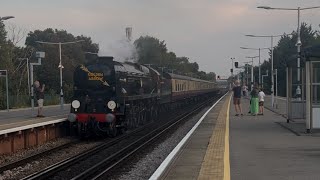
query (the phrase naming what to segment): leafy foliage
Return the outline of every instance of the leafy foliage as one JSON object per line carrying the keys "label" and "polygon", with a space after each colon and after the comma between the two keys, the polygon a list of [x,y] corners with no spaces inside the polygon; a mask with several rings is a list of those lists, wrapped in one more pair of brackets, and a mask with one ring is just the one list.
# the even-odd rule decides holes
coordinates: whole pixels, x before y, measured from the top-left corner
{"label": "leafy foliage", "polygon": [[[65,99],[68,103],[72,96],[73,78],[74,68],[81,63],[92,60],[85,52],[91,52],[96,53],[100,50],[98,44],[92,42],[91,38],[83,35],[75,36],[65,30],[60,30],[49,28],[42,30],[36,30],[28,33],[26,37],[25,47],[18,47],[16,43],[25,37],[21,36],[24,31],[15,26],[10,28],[13,31],[10,33],[12,37],[7,37],[7,32],[3,23],[0,20],[0,69],[4,69],[8,70],[9,78],[9,87],[11,107],[16,106],[20,107],[29,105],[28,71],[26,58],[30,62],[38,62],[34,52],[41,51],[45,52],[45,56],[40,66],[34,66],[34,80],[39,80],[41,84],[46,84],[46,104],[55,103],[59,102],[60,84],[60,76],[59,69],[60,57],[58,44],[47,44],[39,43],[39,41],[56,43],[63,42],[70,42],[82,40],[82,42],[71,44],[63,44],[61,48],[61,62],[64,67],[63,72],[63,87]],[[199,65],[195,62],[190,62],[189,58],[185,57],[177,57],[174,52],[168,52],[165,42],[149,36],[138,38],[134,43],[139,57],[138,62],[142,64],[151,64],[162,67],[164,71],[174,72],[208,80],[214,80],[216,74],[212,72],[208,73],[199,70]],[[5,78],[0,78],[0,109],[4,109],[6,105],[5,94]]]}
{"label": "leafy foliage", "polygon": [[[286,96],[286,68],[289,64],[293,67],[298,67],[296,66],[297,58],[297,49],[296,45],[297,39],[297,34],[294,30],[292,33],[294,35],[286,35],[282,36],[278,43],[274,48],[274,69],[277,69],[278,75],[278,79],[277,86],[275,83],[275,88],[278,86],[278,95],[282,96]],[[320,45],[320,37],[318,31],[312,29],[311,25],[307,25],[306,23],[302,23],[300,31],[301,38],[302,44],[301,49],[301,53],[304,48],[315,45]],[[269,61],[265,61],[261,66],[261,74],[265,74],[266,70],[269,70],[269,77],[264,79],[264,90],[270,93],[271,86],[270,88],[271,80],[270,72],[271,66],[271,50],[269,53],[270,56]],[[258,67],[255,67],[254,72],[256,81],[258,78]],[[301,65],[304,66],[304,64],[301,59]],[[295,80],[296,75],[292,78]]]}
{"label": "leafy foliage", "polygon": [[[46,53],[46,57],[42,61],[42,66],[34,66],[34,80],[40,80],[40,82],[46,84],[46,93],[52,97],[50,101],[55,103],[60,89],[60,79],[58,66],[59,64],[59,50],[58,45],[39,44],[35,41],[60,42],[68,42],[72,41],[83,40],[83,42],[75,44],[62,45],[62,50],[61,57],[64,68],[63,75],[63,86],[65,91],[65,95],[67,102],[71,97],[72,88],[73,69],[79,64],[85,61],[85,52],[98,52],[99,48],[98,44],[93,43],[90,37],[82,36],[75,36],[64,30],[54,30],[49,28],[42,31],[38,30],[29,33],[26,38],[25,47],[17,47],[15,41],[23,37],[18,37],[19,34],[12,36],[16,39],[9,39],[4,25],[1,21],[0,24],[0,69],[4,69],[8,70],[9,78],[9,89],[11,102],[24,102],[23,104],[19,103],[18,106],[25,106],[26,96],[29,96],[27,63],[26,58],[28,58],[29,62],[37,62],[35,55],[35,51],[43,51]],[[6,104],[5,89],[5,78],[0,78],[0,109],[4,108]],[[16,32],[21,32],[20,30],[16,30]]]}
{"label": "leafy foliage", "polygon": [[[72,42],[80,40],[85,40],[82,42],[71,44],[61,44],[61,61],[64,68],[63,73],[63,87],[71,87],[73,80],[73,72],[75,67],[85,61],[85,52],[98,52],[99,48],[98,44],[93,43],[90,37],[80,36],[75,36],[71,34],[64,30],[60,30],[48,28],[42,31],[38,30],[29,33],[25,43],[27,47],[31,47],[37,51],[43,51],[46,53],[46,57],[42,62],[42,66],[35,66],[35,76],[40,82],[45,83],[48,89],[55,89],[57,94],[60,92],[60,74],[59,76],[60,69],[58,68],[60,61],[59,48],[59,44],[41,44],[36,41],[53,42],[57,43],[62,42]],[[30,61],[37,61],[34,53]],[[68,101],[71,96],[66,96]],[[70,94],[67,91],[66,94]]]}
{"label": "leafy foliage", "polygon": [[155,37],[147,36],[142,36],[134,42],[135,47],[136,45],[138,56],[138,63],[152,65],[156,67],[162,67],[166,71],[171,72],[178,73],[207,80],[211,80],[211,81],[215,79],[215,73],[211,72],[208,74],[202,71],[199,71],[199,67],[198,63],[189,61],[191,60],[187,57],[177,57],[174,52],[169,52],[166,46],[165,41],[161,41]]}

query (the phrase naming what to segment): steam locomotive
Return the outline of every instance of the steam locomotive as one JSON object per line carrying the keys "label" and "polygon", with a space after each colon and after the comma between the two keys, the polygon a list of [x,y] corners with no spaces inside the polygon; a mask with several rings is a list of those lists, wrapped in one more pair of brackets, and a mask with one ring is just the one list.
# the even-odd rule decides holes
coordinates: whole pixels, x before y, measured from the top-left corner
{"label": "steam locomotive", "polygon": [[199,100],[199,97],[217,92],[216,83],[212,82],[166,72],[160,72],[155,68],[135,63],[125,62],[125,63],[114,61],[112,57],[97,57],[96,60],[77,67],[74,73],[74,95],[68,120],[76,126],[77,131],[80,136],[103,135],[107,135],[113,137],[125,131],[129,128],[134,128],[151,120],[157,118],[159,113],[176,107],[177,105],[194,101]]}

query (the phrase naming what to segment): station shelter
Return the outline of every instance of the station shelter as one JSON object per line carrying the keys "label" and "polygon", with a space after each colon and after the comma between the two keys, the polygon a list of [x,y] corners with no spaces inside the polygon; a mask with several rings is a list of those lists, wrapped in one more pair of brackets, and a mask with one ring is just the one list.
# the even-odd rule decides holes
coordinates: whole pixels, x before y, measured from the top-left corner
{"label": "station shelter", "polygon": [[[297,119],[305,121],[306,132],[309,133],[314,129],[320,129],[320,46],[313,46],[308,48],[305,48],[301,55],[301,62],[300,73],[298,73],[297,63],[296,59],[292,60],[287,63],[286,73],[287,101],[287,122],[293,121]],[[298,78],[299,75],[300,81]]]}

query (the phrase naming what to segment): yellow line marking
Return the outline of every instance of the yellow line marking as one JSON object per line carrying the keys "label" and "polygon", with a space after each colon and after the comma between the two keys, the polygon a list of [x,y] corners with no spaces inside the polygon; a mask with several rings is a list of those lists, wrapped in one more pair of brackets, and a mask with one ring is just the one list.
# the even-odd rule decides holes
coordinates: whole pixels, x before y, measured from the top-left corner
{"label": "yellow line marking", "polygon": [[231,179],[230,174],[230,159],[229,142],[229,117],[230,107],[231,97],[230,95],[227,109],[226,122],[225,140],[224,157],[224,180],[229,180]]}
{"label": "yellow line marking", "polygon": [[201,168],[198,176],[198,180],[230,180],[230,174],[229,151],[229,129],[227,129],[229,126],[228,119],[229,121],[229,112],[228,114],[230,108],[231,94],[228,95],[230,96],[226,98],[222,105],[214,127],[206,152],[205,156],[201,165]]}

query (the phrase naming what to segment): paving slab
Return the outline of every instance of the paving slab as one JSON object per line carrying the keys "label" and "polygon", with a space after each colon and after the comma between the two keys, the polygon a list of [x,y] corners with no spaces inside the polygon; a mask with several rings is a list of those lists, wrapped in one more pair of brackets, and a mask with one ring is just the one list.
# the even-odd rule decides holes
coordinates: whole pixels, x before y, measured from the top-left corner
{"label": "paving slab", "polygon": [[[235,113],[233,104],[230,108],[230,152],[231,174],[231,179],[242,180],[268,180],[272,179],[289,180],[320,179],[319,163],[320,161],[320,137],[308,136],[298,136],[295,134],[279,125],[279,122],[286,122],[286,119],[273,112],[265,110],[265,116],[255,116],[247,115],[236,117]],[[248,100],[243,100],[244,113],[248,110],[249,102]]]}

